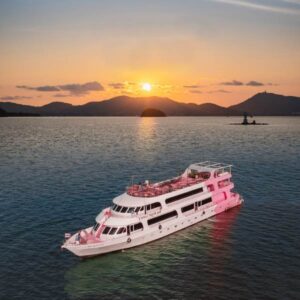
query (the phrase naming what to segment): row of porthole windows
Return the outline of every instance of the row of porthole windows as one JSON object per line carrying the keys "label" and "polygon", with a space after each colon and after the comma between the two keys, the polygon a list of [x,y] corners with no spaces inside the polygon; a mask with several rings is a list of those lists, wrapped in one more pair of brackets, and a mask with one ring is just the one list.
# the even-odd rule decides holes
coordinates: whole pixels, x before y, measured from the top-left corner
{"label": "row of porthole windows", "polygon": [[156,202],[145,206],[137,207],[126,207],[117,205],[113,205],[112,210],[121,213],[138,213],[144,211],[148,211],[157,208],[161,208],[161,204],[158,202]]}

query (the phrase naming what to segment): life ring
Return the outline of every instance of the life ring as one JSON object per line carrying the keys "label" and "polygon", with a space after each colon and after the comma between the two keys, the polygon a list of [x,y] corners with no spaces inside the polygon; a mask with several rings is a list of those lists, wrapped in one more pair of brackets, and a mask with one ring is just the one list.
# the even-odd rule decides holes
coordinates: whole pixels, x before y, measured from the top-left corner
{"label": "life ring", "polygon": [[162,225],[159,225],[159,230],[163,229],[162,228]]}
{"label": "life ring", "polygon": [[127,241],[127,243],[130,243],[131,242],[131,238],[128,238]]}

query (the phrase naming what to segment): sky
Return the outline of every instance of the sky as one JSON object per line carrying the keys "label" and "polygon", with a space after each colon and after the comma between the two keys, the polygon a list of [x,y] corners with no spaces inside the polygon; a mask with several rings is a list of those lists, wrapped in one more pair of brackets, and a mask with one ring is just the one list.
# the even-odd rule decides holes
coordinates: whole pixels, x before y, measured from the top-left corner
{"label": "sky", "polygon": [[0,101],[8,101],[39,106],[54,101],[60,101],[75,104],[81,104],[91,101],[99,101],[120,95],[137,96],[158,96],[167,97],[183,102],[205,103],[210,102],[225,106],[238,103],[259,92],[265,91],[287,95],[300,96],[300,0],[121,0],[0,0]]}

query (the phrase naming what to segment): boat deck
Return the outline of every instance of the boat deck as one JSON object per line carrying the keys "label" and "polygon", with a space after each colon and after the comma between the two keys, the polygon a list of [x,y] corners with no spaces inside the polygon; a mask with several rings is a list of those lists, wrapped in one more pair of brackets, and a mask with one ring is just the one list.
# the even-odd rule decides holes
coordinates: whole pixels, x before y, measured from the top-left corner
{"label": "boat deck", "polygon": [[193,177],[188,177],[190,176],[184,177],[182,176],[165,181],[161,183],[149,184],[136,184],[131,186],[127,188],[127,194],[131,196],[138,197],[153,197],[168,193],[177,190],[200,183],[207,180],[209,178],[206,171],[205,174],[198,174]]}

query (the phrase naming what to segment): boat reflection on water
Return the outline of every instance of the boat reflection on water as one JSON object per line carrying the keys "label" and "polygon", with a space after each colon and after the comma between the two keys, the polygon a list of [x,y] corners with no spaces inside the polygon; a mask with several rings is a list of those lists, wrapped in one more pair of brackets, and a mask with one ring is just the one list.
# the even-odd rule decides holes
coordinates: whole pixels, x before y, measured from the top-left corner
{"label": "boat reflection on water", "polygon": [[228,241],[230,233],[231,233],[232,226],[242,206],[238,206],[224,213],[217,215],[213,218],[209,219],[208,221],[215,223],[217,223],[212,228],[211,232],[211,236],[212,244],[213,248],[223,247],[225,245],[223,241]]}
{"label": "boat reflection on water", "polygon": [[232,241],[231,240],[232,227],[238,215],[240,207],[236,207],[226,212],[157,241],[121,252],[113,253],[87,260],[83,260],[66,272],[65,277],[66,282],[65,291],[71,299],[82,299],[98,297],[130,298],[135,297],[151,297],[164,295],[171,297],[179,297],[181,290],[180,286],[186,284],[187,277],[200,283],[193,288],[202,289],[203,274],[208,271],[214,278],[214,272],[219,275],[230,254]]}

